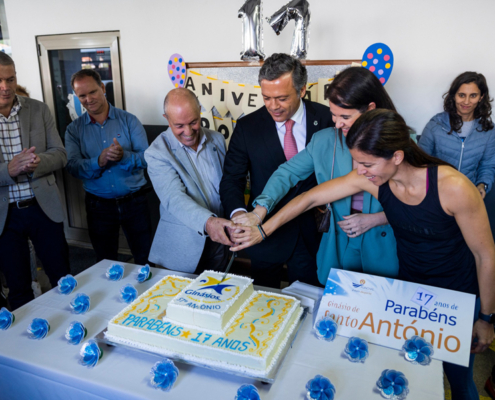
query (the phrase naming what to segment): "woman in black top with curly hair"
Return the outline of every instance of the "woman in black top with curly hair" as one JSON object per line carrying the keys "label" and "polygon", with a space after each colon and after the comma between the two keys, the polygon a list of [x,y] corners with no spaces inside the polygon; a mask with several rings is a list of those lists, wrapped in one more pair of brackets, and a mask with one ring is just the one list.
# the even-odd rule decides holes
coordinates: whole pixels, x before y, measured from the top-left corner
{"label": "woman in black top with curly hair", "polygon": [[418,145],[429,154],[448,162],[469,178],[477,187],[483,199],[491,188],[495,179],[495,131],[491,116],[491,101],[486,80],[483,75],[475,72],[464,72],[453,81],[449,90],[444,96],[444,112],[436,115],[426,125]]}

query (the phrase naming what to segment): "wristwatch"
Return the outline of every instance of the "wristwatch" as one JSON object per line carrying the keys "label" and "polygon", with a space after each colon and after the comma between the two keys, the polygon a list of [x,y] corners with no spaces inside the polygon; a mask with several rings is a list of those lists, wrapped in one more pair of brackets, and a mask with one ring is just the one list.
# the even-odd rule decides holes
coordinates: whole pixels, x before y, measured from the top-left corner
{"label": "wristwatch", "polygon": [[495,314],[489,314],[489,315],[479,312],[478,317],[480,319],[491,324],[495,324]]}
{"label": "wristwatch", "polygon": [[484,185],[484,190],[487,191],[488,187],[489,186],[485,183],[484,182],[479,182],[481,183],[477,183],[479,184],[477,185],[482,184]]}

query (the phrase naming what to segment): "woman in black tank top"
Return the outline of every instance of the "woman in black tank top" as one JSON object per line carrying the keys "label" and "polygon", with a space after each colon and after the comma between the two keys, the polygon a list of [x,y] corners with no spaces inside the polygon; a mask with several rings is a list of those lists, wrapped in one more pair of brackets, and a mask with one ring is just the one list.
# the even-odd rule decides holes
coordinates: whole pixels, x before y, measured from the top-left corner
{"label": "woman in black tank top", "polygon": [[[472,352],[477,353],[484,351],[494,340],[495,302],[495,247],[484,203],[476,187],[464,176],[448,164],[423,152],[410,137],[410,130],[401,116],[392,111],[380,109],[364,113],[352,126],[345,141],[359,167],[348,175],[326,182],[295,198],[262,226],[245,227],[243,232],[232,235],[237,246],[231,249],[237,251],[263,241],[260,231],[269,237],[276,229],[303,212],[316,206],[332,202],[362,191],[367,191],[380,201],[396,237],[400,279],[475,294],[481,298],[480,314],[475,316]],[[478,399],[478,394],[472,377],[473,353],[469,368],[444,363],[444,369],[452,388],[453,399]]]}

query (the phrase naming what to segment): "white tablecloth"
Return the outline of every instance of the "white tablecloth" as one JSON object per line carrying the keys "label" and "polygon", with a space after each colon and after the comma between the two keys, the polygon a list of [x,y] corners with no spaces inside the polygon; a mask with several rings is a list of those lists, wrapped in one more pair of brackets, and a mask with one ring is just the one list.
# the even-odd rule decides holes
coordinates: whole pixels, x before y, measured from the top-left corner
{"label": "white tablecloth", "polygon": [[[373,345],[369,349],[369,357],[364,364],[352,363],[342,356],[347,339],[340,336],[330,343],[316,339],[311,330],[313,314],[308,315],[293,345],[279,370],[274,384],[268,385],[248,379],[188,365],[177,363],[180,373],[173,389],[168,394],[153,388],[149,383],[151,368],[160,357],[119,347],[109,347],[103,344],[104,355],[96,367],[91,370],[78,364],[80,346],[68,345],[64,334],[71,321],[78,320],[86,326],[88,333],[86,340],[92,338],[105,328],[110,318],[117,314],[126,305],[119,301],[119,290],[126,283],[132,283],[141,294],[170,272],[153,268],[153,278],[149,281],[139,285],[135,280],[137,265],[125,264],[124,279],[115,283],[106,279],[105,272],[111,262],[105,260],[95,265],[77,276],[78,286],[70,296],[61,295],[54,289],[15,311],[16,322],[6,331],[0,331],[0,399],[24,399],[191,399],[211,400],[234,399],[238,388],[243,384],[254,384],[258,388],[262,400],[277,399],[304,399],[306,382],[318,374],[328,377],[336,387],[336,399],[381,399],[380,393],[374,387],[383,369],[395,369],[403,372],[409,380],[410,393],[407,399],[444,400],[442,363],[435,360],[428,366],[414,365],[405,361],[398,351]],[[40,341],[28,339],[26,330],[33,318],[44,318],[48,320],[51,328],[46,338]],[[91,297],[91,309],[84,315],[71,314],[69,303],[77,293],[85,293]]]}

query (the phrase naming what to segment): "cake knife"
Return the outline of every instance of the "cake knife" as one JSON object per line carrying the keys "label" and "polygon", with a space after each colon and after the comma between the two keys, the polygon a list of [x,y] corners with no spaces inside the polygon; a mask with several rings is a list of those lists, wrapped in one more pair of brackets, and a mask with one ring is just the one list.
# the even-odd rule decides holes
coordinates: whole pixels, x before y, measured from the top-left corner
{"label": "cake knife", "polygon": [[226,276],[228,273],[232,265],[234,260],[237,255],[236,251],[235,253],[234,251],[233,254],[231,258],[224,274],[220,282],[218,283],[222,283],[225,280]]}

